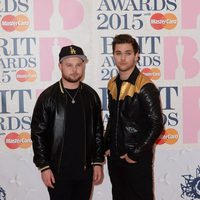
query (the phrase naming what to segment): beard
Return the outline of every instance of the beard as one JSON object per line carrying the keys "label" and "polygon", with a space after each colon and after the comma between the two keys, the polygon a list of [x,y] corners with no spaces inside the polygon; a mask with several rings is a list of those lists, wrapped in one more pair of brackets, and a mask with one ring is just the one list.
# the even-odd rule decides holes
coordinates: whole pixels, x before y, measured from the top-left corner
{"label": "beard", "polygon": [[75,83],[81,81],[82,77],[82,75],[73,74],[71,75],[70,75],[66,76],[68,75],[63,75],[63,79],[67,81],[68,82]]}

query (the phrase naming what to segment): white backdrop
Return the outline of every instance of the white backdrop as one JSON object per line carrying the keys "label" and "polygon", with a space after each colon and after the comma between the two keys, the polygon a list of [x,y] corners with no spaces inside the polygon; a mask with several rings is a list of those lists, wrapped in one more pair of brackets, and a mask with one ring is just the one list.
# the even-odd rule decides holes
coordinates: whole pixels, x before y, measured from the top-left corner
{"label": "white backdrop", "polygon": [[[196,0],[163,0],[159,1],[154,0],[36,0],[0,0],[0,7],[0,129],[0,200],[48,200],[48,194],[40,178],[40,173],[34,165],[32,159],[33,154],[31,146],[30,133],[30,124],[33,107],[40,92],[60,78],[60,73],[58,69],[58,54],[62,45],[75,44],[82,47],[89,59],[86,70],[85,82],[92,86],[98,93],[102,101],[104,123],[106,127],[108,114],[106,87],[109,79],[117,73],[113,62],[111,46],[112,39],[116,34],[128,33],[137,39],[141,49],[141,58],[138,66],[142,72],[151,78],[159,88],[161,94],[165,125],[165,131],[157,143],[155,155],[155,168],[154,166],[156,200],[193,200],[200,199],[200,174],[199,139],[200,99],[200,2]],[[104,166],[105,178],[101,185],[95,186],[92,200],[111,200],[111,188],[106,165]]]}

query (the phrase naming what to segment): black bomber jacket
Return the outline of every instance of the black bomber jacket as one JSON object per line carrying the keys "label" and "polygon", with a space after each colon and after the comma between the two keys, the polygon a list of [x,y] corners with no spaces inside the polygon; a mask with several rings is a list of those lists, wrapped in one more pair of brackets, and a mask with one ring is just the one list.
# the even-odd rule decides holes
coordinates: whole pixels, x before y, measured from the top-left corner
{"label": "black bomber jacket", "polygon": [[[159,92],[158,90],[150,79],[141,73],[136,66],[133,71],[128,80],[122,82],[120,93],[117,99],[117,86],[116,81],[119,76],[113,78],[109,81],[108,86],[108,107],[110,115],[108,121],[106,130],[104,138],[105,142],[105,151],[110,149],[111,141],[111,132],[117,139],[117,123],[119,123],[120,121],[123,138],[123,145],[126,152],[131,159],[138,161],[147,160],[147,159],[152,160],[152,153],[153,147],[156,141],[160,135],[163,129],[163,121],[161,105]],[[117,146],[117,140],[116,143]]]}
{"label": "black bomber jacket", "polygon": [[[62,84],[61,79],[60,81],[51,86],[41,93],[36,103],[33,113],[31,124],[31,136],[34,154],[33,160],[36,166],[41,170],[51,168],[57,175],[59,172],[64,142],[65,126],[66,104],[68,100]],[[101,103],[98,94],[89,86],[83,83],[81,83],[79,91],[81,95],[81,101],[83,105],[83,112],[85,123],[85,137],[84,146],[85,150],[84,152],[85,164],[84,162],[85,167],[92,165],[100,165],[104,162],[103,145],[103,125],[101,111]]]}

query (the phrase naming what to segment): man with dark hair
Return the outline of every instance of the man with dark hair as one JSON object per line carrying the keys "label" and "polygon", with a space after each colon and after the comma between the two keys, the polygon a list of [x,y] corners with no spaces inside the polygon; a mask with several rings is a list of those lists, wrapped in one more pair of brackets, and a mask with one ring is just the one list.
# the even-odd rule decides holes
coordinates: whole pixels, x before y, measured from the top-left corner
{"label": "man with dark hair", "polygon": [[89,200],[93,182],[97,184],[101,182],[103,177],[102,165],[104,161],[103,144],[103,125],[101,113],[101,103],[98,94],[89,86],[81,81],[83,77],[85,69],[85,65],[88,61],[83,51],[80,47],[73,45],[62,47],[59,56],[59,66],[62,76],[61,80],[52,85],[42,92],[37,101],[33,113],[31,125],[31,137],[33,142],[34,162],[41,172],[42,179],[44,183],[48,188],[49,194],[51,200]]}
{"label": "man with dark hair", "polygon": [[136,65],[139,59],[139,46],[135,39],[131,35],[125,34],[121,34],[114,37],[112,45],[114,60],[119,72],[119,74],[111,79],[108,84],[108,106],[110,114],[105,134],[105,154],[107,157],[109,174],[112,186],[112,190],[113,200],[154,200],[153,187],[153,147],[156,141],[163,129],[163,124],[161,106],[159,91],[155,86],[152,81],[140,72]]}

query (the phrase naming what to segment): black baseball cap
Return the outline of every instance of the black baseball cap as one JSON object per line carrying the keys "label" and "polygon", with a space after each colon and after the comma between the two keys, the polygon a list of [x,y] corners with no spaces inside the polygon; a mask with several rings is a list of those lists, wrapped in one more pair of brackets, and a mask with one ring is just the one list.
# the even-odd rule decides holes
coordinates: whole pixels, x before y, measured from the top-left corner
{"label": "black baseball cap", "polygon": [[66,46],[62,47],[62,48],[59,54],[59,62],[62,62],[63,59],[70,57],[78,57],[84,61],[85,62],[89,61],[88,60],[83,51],[82,48],[74,45],[68,45],[70,46]]}

